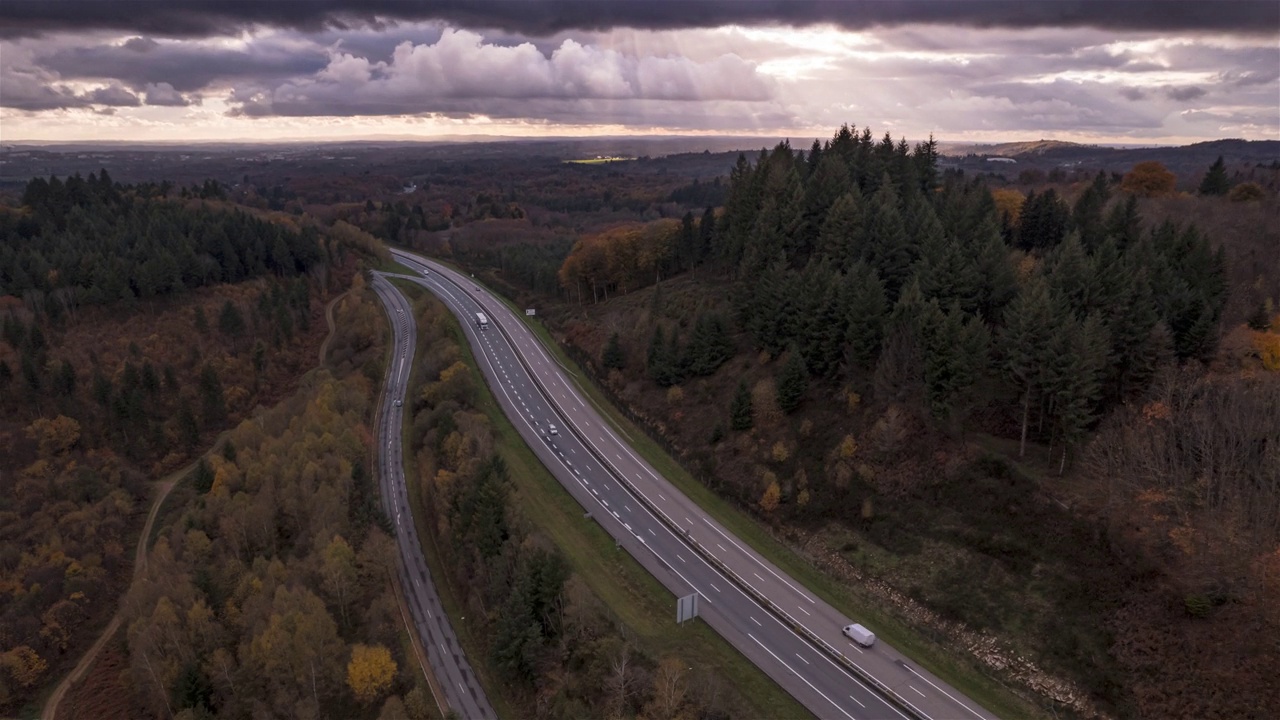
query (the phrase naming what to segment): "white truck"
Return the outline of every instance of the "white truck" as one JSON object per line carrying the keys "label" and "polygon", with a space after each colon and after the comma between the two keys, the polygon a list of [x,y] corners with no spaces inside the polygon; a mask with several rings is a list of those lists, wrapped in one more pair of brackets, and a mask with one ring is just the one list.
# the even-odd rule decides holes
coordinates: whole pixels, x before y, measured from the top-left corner
{"label": "white truck", "polygon": [[843,633],[849,638],[859,645],[866,647],[871,647],[875,642],[875,634],[860,624],[851,624],[843,627]]}
{"label": "white truck", "polygon": [[476,321],[478,329],[487,329],[489,322],[487,316],[481,312],[477,312],[476,315]]}

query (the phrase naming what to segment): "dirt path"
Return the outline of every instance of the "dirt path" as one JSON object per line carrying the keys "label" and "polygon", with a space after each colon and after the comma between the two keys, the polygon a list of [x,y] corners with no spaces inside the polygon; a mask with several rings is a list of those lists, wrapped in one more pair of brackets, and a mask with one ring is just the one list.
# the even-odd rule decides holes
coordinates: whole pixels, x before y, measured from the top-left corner
{"label": "dirt path", "polygon": [[[58,708],[74,684],[82,679],[106,644],[117,632],[122,622],[121,613],[118,609],[115,615],[92,646],[85,653],[71,672],[57,686],[46,702],[41,713],[41,720],[55,720]],[[155,521],[165,500],[180,479],[189,474],[199,462],[199,457],[187,466],[167,476],[156,485],[156,497],[152,504],[136,548],[134,572],[132,582],[137,581],[146,571],[149,540]],[[337,302],[348,293],[344,292],[334,298],[327,304],[325,312],[328,332],[319,349],[319,365],[323,366],[328,347],[335,332],[333,312]],[[223,432],[208,452],[214,452],[222,445],[227,433]]]}
{"label": "dirt path", "polygon": [[328,333],[319,349],[318,356],[318,365],[322,367],[324,366],[329,344],[335,333],[335,327],[333,315],[333,311],[338,301],[347,295],[348,291],[340,294],[332,299],[326,306],[325,313]]}
{"label": "dirt path", "polygon": [[[121,613],[118,609],[115,615],[99,637],[83,656],[72,671],[60,682],[46,702],[41,713],[42,720],[54,720],[59,705],[74,684],[80,681],[107,642],[115,635],[121,624]],[[156,497],[152,504],[145,524],[142,529],[136,550],[134,572],[132,581],[136,581],[145,573],[147,562],[148,541],[155,521],[165,500],[179,480],[191,472],[199,461],[198,459],[187,466],[168,475],[156,485]],[[225,433],[218,438],[210,452],[216,450],[222,443],[226,435]]]}

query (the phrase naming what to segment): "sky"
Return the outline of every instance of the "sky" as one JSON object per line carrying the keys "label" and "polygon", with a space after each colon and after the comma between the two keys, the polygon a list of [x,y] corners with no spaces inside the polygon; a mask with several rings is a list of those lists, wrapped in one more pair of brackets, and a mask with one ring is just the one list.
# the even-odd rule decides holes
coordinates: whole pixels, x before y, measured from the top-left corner
{"label": "sky", "polygon": [[1081,142],[1176,144],[1223,138],[1280,139],[1280,2],[1243,0],[254,0],[5,0],[0,3],[0,141],[299,141],[396,137],[702,134],[828,138],[842,123],[904,138],[987,142],[1052,139]]}

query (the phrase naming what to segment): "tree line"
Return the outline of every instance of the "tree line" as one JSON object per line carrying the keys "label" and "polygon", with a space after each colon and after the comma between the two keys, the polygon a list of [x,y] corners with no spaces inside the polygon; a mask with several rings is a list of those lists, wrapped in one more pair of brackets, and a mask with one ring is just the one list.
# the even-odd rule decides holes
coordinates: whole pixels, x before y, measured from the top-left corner
{"label": "tree line", "polygon": [[[113,182],[105,170],[97,175],[31,179],[24,190],[19,208],[0,208],[0,294],[21,297],[53,317],[75,312],[76,307],[153,298],[217,283],[234,283],[262,275],[295,276],[325,260],[318,232],[313,228],[292,229],[239,210],[228,210],[212,204],[184,202],[167,198],[168,189],[149,185],[124,185]],[[190,196],[214,200],[221,197],[217,184],[207,185]]]}
{"label": "tree line", "polygon": [[956,175],[938,176],[932,143],[909,146],[886,135],[879,143],[846,127],[805,154],[782,143],[752,163],[741,157],[730,177],[727,206],[715,219],[707,256],[717,271],[734,279],[735,321],[751,338],[756,349],[777,357],[790,348],[803,359],[807,375],[820,379],[845,379],[895,401],[914,397],[939,420],[959,423],[994,383],[1017,396],[1024,439],[1035,418],[1041,439],[1074,445],[1102,410],[1143,388],[1163,361],[1207,358],[1216,346],[1218,324],[1226,295],[1225,258],[1194,226],[1144,225],[1133,196],[1121,197],[1103,173],[1071,205],[1051,190],[1024,198],[1017,220],[1000,211],[987,187]]}

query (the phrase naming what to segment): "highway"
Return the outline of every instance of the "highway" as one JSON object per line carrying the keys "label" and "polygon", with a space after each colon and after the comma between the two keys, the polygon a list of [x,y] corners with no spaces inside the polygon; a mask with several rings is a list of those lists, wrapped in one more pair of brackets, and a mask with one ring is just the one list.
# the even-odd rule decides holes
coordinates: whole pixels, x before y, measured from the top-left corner
{"label": "highway", "polygon": [[[818,717],[857,720],[867,718],[990,719],[994,716],[881,641],[865,650],[844,637],[840,629],[851,621],[751,549],[706,514],[637,455],[586,400],[529,329],[505,305],[467,277],[437,263],[400,250],[392,250],[398,262],[427,275],[410,277],[438,296],[462,322],[484,375],[503,409],[529,445],[587,512],[675,595],[699,594],[699,616]],[[476,312],[488,316],[488,329],[477,328]],[[557,435],[549,432],[550,424],[560,427]]]}
{"label": "highway", "polygon": [[395,527],[400,577],[416,630],[428,655],[428,661],[449,706],[466,719],[488,720],[497,716],[476,679],[442,607],[420,545],[409,504],[403,470],[402,441],[403,405],[416,345],[416,326],[410,304],[397,288],[375,273],[371,284],[387,313],[392,332],[392,349],[377,423],[378,474],[384,511]]}

